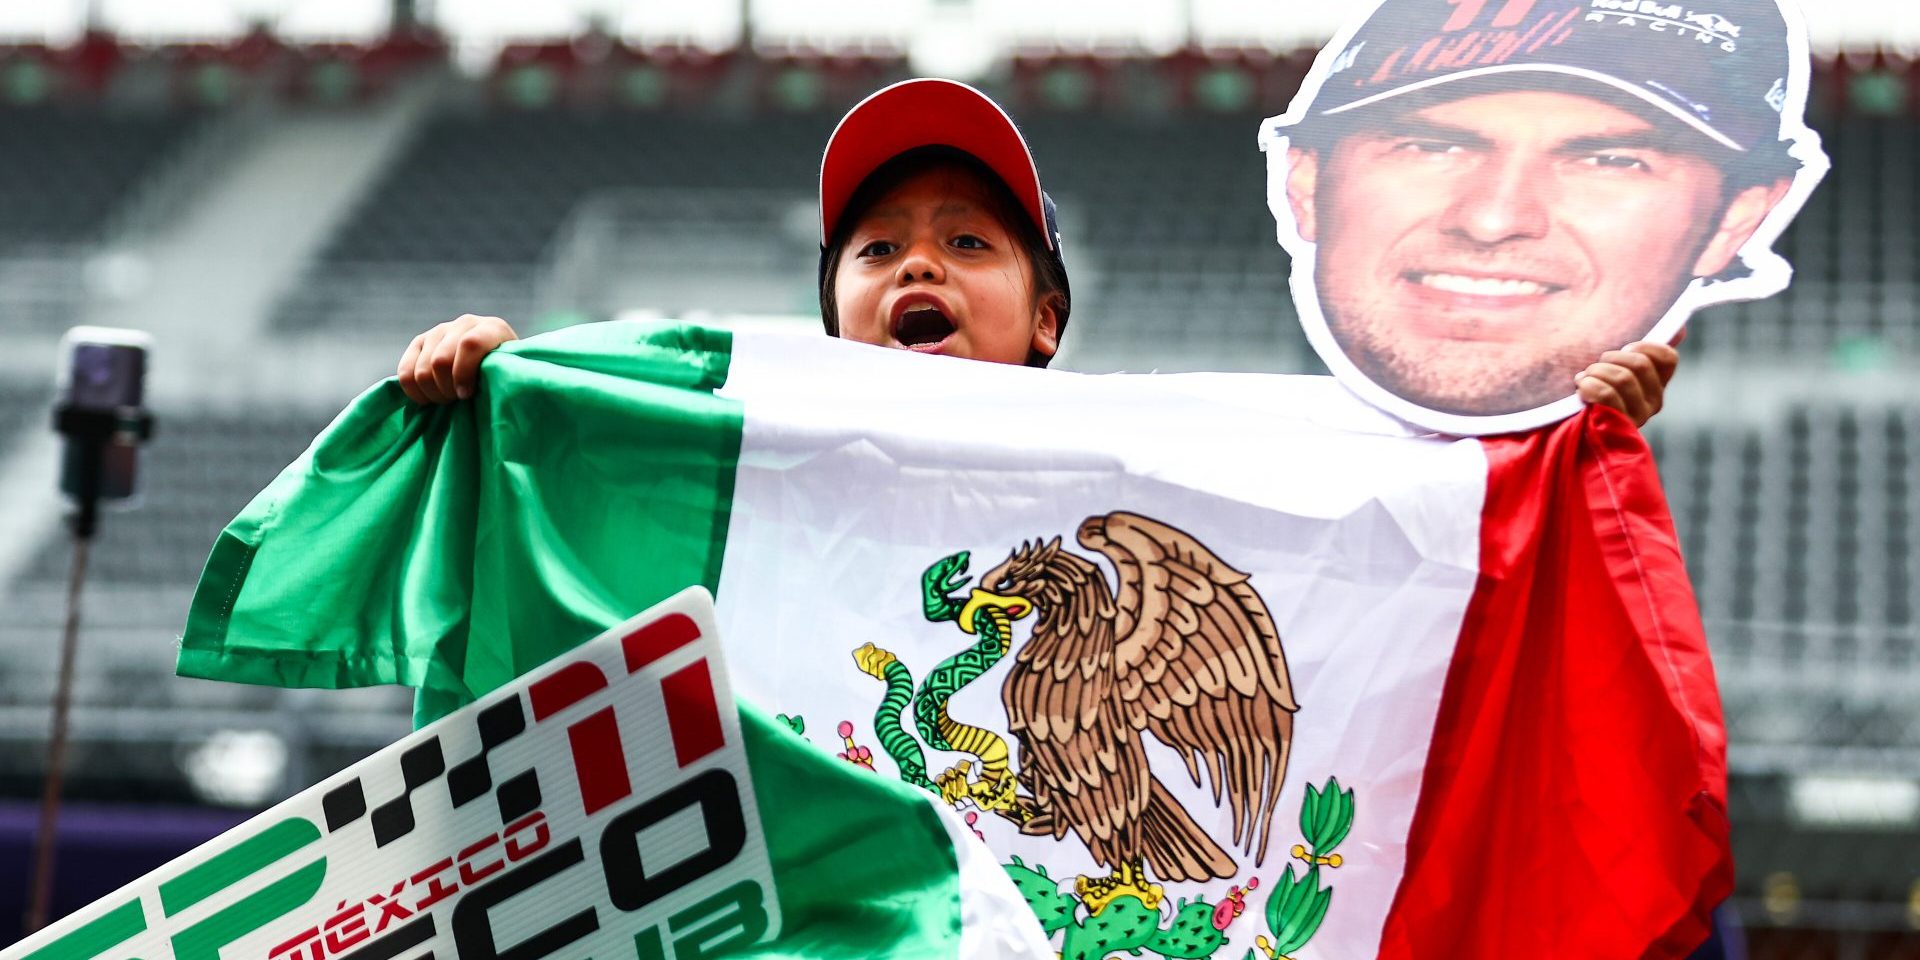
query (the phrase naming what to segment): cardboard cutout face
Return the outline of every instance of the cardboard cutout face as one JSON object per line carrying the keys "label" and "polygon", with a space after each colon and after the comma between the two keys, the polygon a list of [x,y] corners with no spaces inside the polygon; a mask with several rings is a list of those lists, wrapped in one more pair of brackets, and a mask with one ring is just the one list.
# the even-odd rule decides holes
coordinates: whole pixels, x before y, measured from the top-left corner
{"label": "cardboard cutout face", "polygon": [[1792,269],[1770,247],[1825,172],[1828,161],[1803,118],[1810,64],[1803,23],[1786,0],[1717,0],[1708,8],[1653,0],[1380,0],[1324,47],[1287,113],[1264,121],[1260,137],[1280,242],[1293,257],[1292,290],[1306,335],[1336,376],[1370,402],[1413,423],[1450,434],[1475,435],[1534,428],[1577,412],[1574,376],[1607,352],[1638,340],[1671,342],[1695,310],[1711,304],[1769,296],[1786,287]]}

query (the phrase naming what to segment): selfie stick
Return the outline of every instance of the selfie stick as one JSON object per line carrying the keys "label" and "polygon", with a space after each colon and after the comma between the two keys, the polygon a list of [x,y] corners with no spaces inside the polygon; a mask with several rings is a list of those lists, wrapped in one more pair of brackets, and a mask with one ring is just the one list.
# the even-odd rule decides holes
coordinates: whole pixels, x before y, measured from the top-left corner
{"label": "selfie stick", "polygon": [[58,678],[53,706],[52,731],[36,841],[33,891],[24,930],[30,934],[46,925],[51,901],[55,838],[67,742],[71,685],[78,638],[80,598],[91,540],[97,528],[105,454],[109,444],[139,444],[150,438],[153,428],[153,415],[137,407],[102,410],[63,403],[54,410],[53,427],[68,439],[77,470],[74,513],[71,519],[74,544]]}

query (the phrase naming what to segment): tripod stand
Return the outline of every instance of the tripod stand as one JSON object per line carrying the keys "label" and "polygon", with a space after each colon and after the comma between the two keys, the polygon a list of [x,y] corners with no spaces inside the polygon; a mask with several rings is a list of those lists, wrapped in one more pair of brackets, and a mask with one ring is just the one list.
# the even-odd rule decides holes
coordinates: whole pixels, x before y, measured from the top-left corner
{"label": "tripod stand", "polygon": [[71,519],[73,547],[58,677],[55,690],[48,761],[35,844],[32,890],[24,931],[31,934],[45,925],[50,911],[57,824],[68,739],[72,679],[77,651],[81,593],[94,534],[97,530],[106,452],[111,443],[137,444],[150,438],[153,427],[152,415],[138,408],[99,410],[64,404],[54,410],[54,428],[68,438],[77,484],[74,493],[75,509]]}

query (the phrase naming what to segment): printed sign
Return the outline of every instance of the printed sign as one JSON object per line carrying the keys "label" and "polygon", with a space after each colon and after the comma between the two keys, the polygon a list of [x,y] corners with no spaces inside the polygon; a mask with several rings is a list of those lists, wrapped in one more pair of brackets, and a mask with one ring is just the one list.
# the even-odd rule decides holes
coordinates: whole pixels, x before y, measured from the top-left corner
{"label": "printed sign", "polygon": [[1638,340],[1673,342],[1694,310],[1713,304],[1771,296],[1787,286],[1792,269],[1770,247],[1829,167],[1803,117],[1810,65],[1805,29],[1797,12],[1781,0],[1724,0],[1704,6],[1648,0],[1379,0],[1324,47],[1287,113],[1264,121],[1259,139],[1268,161],[1268,201],[1292,264],[1292,290],[1307,337],[1337,378],[1374,405],[1425,428],[1467,436],[1530,429],[1578,411],[1575,377],[1605,354]]}
{"label": "printed sign", "polygon": [[535,960],[545,957],[652,960],[681,960],[770,940],[781,925],[771,869],[708,592],[694,587],[524,677],[263,813],[149,876],[3,952],[0,960]]}

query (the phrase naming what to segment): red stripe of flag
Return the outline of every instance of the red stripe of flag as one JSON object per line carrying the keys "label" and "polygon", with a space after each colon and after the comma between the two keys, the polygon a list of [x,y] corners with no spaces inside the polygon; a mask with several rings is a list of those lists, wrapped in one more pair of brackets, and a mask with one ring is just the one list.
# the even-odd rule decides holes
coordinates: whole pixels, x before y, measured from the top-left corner
{"label": "red stripe of flag", "polygon": [[1650,451],[1635,426],[1613,410],[1593,409],[1554,428],[1484,441],[1490,472],[1482,519],[1481,572],[1444,687],[1420,798],[1410,829],[1405,873],[1383,930],[1382,957],[1682,957],[1706,937],[1709,911],[1731,891],[1732,869],[1726,810],[1725,731],[1704,632]]}

